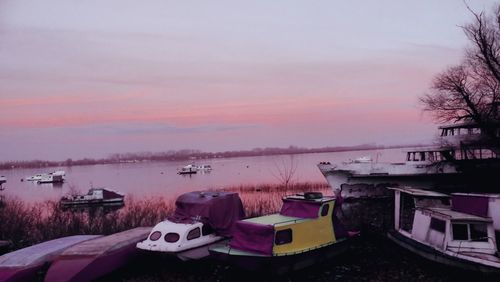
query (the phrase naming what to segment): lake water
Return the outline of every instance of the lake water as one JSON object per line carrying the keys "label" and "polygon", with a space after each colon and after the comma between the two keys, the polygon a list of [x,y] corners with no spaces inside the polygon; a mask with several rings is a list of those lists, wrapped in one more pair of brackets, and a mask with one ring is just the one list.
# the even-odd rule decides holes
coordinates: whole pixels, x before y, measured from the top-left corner
{"label": "lake water", "polygon": [[[403,149],[387,149],[383,150],[372,150],[273,156],[244,157],[221,159],[199,160],[195,161],[196,165],[209,164],[214,169],[208,173],[201,173],[190,175],[177,175],[178,170],[189,162],[180,162],[174,161],[116,164],[64,167],[55,167],[43,169],[24,169],[0,170],[0,175],[7,176],[7,182],[2,186],[6,189],[0,193],[7,196],[15,196],[27,202],[34,202],[48,200],[56,200],[72,191],[86,192],[90,187],[106,187],[124,193],[127,197],[144,198],[161,196],[170,197],[189,191],[213,188],[222,188],[232,186],[280,183],[279,170],[290,169],[292,162],[297,167],[294,180],[300,182],[326,182],[316,164],[322,161],[339,162],[364,156],[371,156],[375,160],[382,162],[402,161],[404,158]],[[26,177],[40,173],[45,173],[61,169],[66,171],[66,181],[62,184],[40,184],[20,180]]]}

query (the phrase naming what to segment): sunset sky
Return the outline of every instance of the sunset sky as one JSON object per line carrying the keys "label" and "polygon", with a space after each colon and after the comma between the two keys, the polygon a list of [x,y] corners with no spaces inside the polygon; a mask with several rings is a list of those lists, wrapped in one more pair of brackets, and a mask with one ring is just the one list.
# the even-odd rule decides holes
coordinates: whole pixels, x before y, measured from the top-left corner
{"label": "sunset sky", "polygon": [[[463,2],[458,0],[306,1],[283,0],[279,1],[130,1],[124,0],[88,1],[52,0],[48,1],[0,0],[0,161],[37,159],[62,160],[69,158],[102,157],[121,152],[163,151],[189,148],[207,151],[244,150],[257,147],[286,146],[317,147],[371,143],[393,145],[428,141],[437,134],[436,124],[421,111],[417,98],[428,90],[433,76],[461,60],[467,41],[459,26],[471,22],[471,15]],[[493,1],[467,0],[470,7],[476,11],[492,9]]]}

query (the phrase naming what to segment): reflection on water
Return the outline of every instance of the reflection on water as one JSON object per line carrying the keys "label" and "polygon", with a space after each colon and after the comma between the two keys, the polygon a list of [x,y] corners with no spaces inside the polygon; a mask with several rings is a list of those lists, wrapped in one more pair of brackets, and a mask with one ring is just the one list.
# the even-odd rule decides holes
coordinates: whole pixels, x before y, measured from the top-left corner
{"label": "reflection on water", "polygon": [[[212,171],[199,171],[195,174],[185,175],[177,174],[178,170],[187,164],[186,162],[174,161],[97,165],[39,169],[17,169],[0,171],[0,175],[5,175],[8,182],[4,184],[5,190],[0,193],[7,196],[14,196],[29,202],[36,202],[50,199],[57,200],[73,191],[83,193],[92,187],[104,187],[121,192],[129,197],[139,198],[164,197],[174,197],[185,192],[196,190],[217,189],[231,186],[269,184],[277,184],[281,181],[275,176],[290,157],[284,156],[267,156],[204,160],[198,162],[212,166]],[[293,179],[298,182],[326,182],[316,165],[322,161],[339,162],[364,156],[370,156],[375,160],[382,162],[393,161],[403,161],[405,156],[402,149],[390,149],[386,150],[358,151],[306,154],[294,155],[293,159],[297,167]],[[38,184],[20,180],[28,175],[34,175],[54,170],[66,170],[66,181],[61,183]]]}

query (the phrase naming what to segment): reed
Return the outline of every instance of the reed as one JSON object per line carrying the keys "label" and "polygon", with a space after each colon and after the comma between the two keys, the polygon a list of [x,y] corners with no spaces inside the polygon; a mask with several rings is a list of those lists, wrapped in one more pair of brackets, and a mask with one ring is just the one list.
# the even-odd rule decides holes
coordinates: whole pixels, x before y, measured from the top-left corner
{"label": "reed", "polygon": [[[138,199],[128,196],[124,208],[116,210],[94,209],[72,210],[62,209],[56,201],[48,201],[31,204],[27,204],[17,198],[5,198],[0,206],[0,240],[11,240],[14,249],[61,237],[78,234],[110,234],[141,226],[152,226],[163,220],[175,210],[175,198],[148,198]],[[292,185],[288,184],[286,188],[282,185],[244,185],[211,190],[217,190],[237,192],[242,200],[245,211],[246,217],[251,217],[278,212],[281,206],[281,199],[284,195],[312,191],[318,191],[324,194],[331,194],[331,189],[324,183],[297,183]]]}

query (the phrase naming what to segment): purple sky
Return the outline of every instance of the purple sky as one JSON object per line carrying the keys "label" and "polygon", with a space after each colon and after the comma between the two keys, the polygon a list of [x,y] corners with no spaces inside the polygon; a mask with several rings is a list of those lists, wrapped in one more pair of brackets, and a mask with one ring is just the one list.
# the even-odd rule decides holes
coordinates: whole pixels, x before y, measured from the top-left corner
{"label": "purple sky", "polygon": [[[174,1],[76,1],[62,0],[54,1],[0,0],[0,161],[36,159],[62,160],[67,158],[102,157],[118,152],[161,151],[189,148],[210,151],[249,149],[257,147],[297,145],[315,147],[368,143],[397,144],[429,141],[437,132],[436,126],[419,108],[418,97],[428,90],[433,76],[451,65],[459,62],[467,42],[459,26],[471,21],[471,15],[461,0],[388,1]],[[470,7],[477,11],[491,9],[493,1],[468,0]]]}

